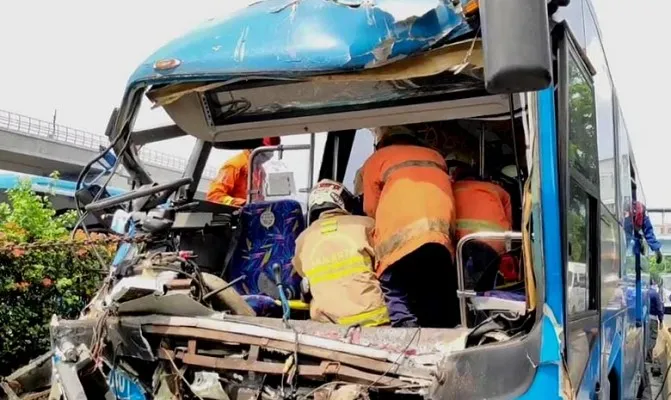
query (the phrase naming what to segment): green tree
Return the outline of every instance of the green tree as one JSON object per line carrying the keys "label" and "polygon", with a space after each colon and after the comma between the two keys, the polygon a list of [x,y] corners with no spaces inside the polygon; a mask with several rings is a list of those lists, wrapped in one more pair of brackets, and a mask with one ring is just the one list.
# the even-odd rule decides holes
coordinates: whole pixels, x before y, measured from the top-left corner
{"label": "green tree", "polygon": [[[569,64],[569,138],[568,159],[570,165],[595,184],[598,184],[598,157],[596,131],[595,108],[593,89],[582,72],[572,60]],[[568,238],[570,246],[570,261],[587,263],[587,229],[588,197],[584,190],[572,179],[569,187],[568,220]]]}
{"label": "green tree", "polygon": [[[39,195],[32,191],[30,180],[24,180],[15,188],[8,191],[8,202],[0,204],[0,304],[0,375],[5,375],[15,368],[25,364],[31,359],[45,352],[49,347],[49,337],[48,324],[52,315],[56,314],[67,318],[76,318],[80,311],[95,293],[99,286],[104,273],[91,251],[91,246],[75,243],[64,246],[59,242],[69,241],[69,233],[75,221],[74,212],[57,216],[48,196]],[[29,250],[20,246],[37,241],[49,241],[57,244],[52,247]],[[111,259],[113,248],[101,245],[95,247],[107,262]]]}
{"label": "green tree", "polygon": [[598,158],[596,112],[593,88],[582,71],[572,60],[569,64],[569,143],[568,155],[569,164],[578,170],[589,180],[598,185]]}

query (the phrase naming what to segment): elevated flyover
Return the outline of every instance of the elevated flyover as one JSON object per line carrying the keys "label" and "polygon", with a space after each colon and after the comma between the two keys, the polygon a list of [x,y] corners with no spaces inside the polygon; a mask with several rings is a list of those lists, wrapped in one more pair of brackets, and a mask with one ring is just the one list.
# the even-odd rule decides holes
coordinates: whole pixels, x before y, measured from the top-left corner
{"label": "elevated flyover", "polygon": [[[107,137],[42,120],[6,111],[0,110],[0,169],[42,176],[47,176],[54,171],[59,171],[63,179],[75,180],[82,168],[104,148],[109,144]],[[143,147],[140,151],[141,159],[154,180],[158,182],[166,182],[180,178],[187,164],[187,159],[156,151]],[[121,188],[129,188],[127,172],[121,167],[109,185]],[[206,168],[199,186],[199,192],[205,192],[210,182],[216,175],[216,169]]]}

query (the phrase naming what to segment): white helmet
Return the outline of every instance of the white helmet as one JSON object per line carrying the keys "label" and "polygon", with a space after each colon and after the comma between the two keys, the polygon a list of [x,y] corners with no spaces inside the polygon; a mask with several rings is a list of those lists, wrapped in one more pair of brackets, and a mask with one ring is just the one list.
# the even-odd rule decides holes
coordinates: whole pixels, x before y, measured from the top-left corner
{"label": "white helmet", "polygon": [[331,180],[325,179],[318,182],[315,187],[311,190],[308,200],[308,207],[309,223],[318,217],[318,213],[332,209],[339,209],[348,212],[352,203],[353,196],[342,183]]}
{"label": "white helmet", "polygon": [[384,138],[391,137],[397,135],[408,135],[413,136],[414,134],[412,130],[407,127],[403,125],[396,125],[394,126],[390,126],[380,127],[374,128],[374,132],[376,137],[376,141],[379,142]]}
{"label": "white helmet", "polygon": [[509,165],[504,167],[501,171],[502,175],[512,179],[516,179],[517,177],[517,167],[514,165]]}
{"label": "white helmet", "polygon": [[354,195],[357,196],[361,195],[363,192],[363,177],[362,173],[363,167],[357,170],[355,174],[354,183]]}

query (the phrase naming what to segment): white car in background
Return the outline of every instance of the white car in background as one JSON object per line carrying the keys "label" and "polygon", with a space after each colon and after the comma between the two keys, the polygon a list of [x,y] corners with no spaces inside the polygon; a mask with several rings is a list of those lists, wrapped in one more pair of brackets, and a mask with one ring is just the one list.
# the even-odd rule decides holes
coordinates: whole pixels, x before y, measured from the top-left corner
{"label": "white car in background", "polygon": [[671,273],[660,273],[661,283],[661,296],[664,307],[665,313],[671,313]]}
{"label": "white car in background", "polygon": [[568,262],[567,285],[568,283],[568,305],[569,309],[572,314],[587,310],[588,300],[588,278],[586,272],[586,263],[571,262]]}

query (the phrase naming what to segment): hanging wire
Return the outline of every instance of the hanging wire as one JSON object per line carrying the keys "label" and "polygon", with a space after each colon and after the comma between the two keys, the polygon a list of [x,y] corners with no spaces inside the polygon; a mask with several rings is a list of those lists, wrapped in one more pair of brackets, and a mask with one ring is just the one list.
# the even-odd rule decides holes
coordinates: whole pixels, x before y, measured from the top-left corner
{"label": "hanging wire", "polygon": [[517,146],[517,140],[515,124],[515,118],[514,101],[513,94],[510,94],[508,99],[509,103],[512,136],[513,150],[515,161],[516,170],[517,176],[517,182],[519,191],[520,199],[524,198],[523,197],[522,174]]}

